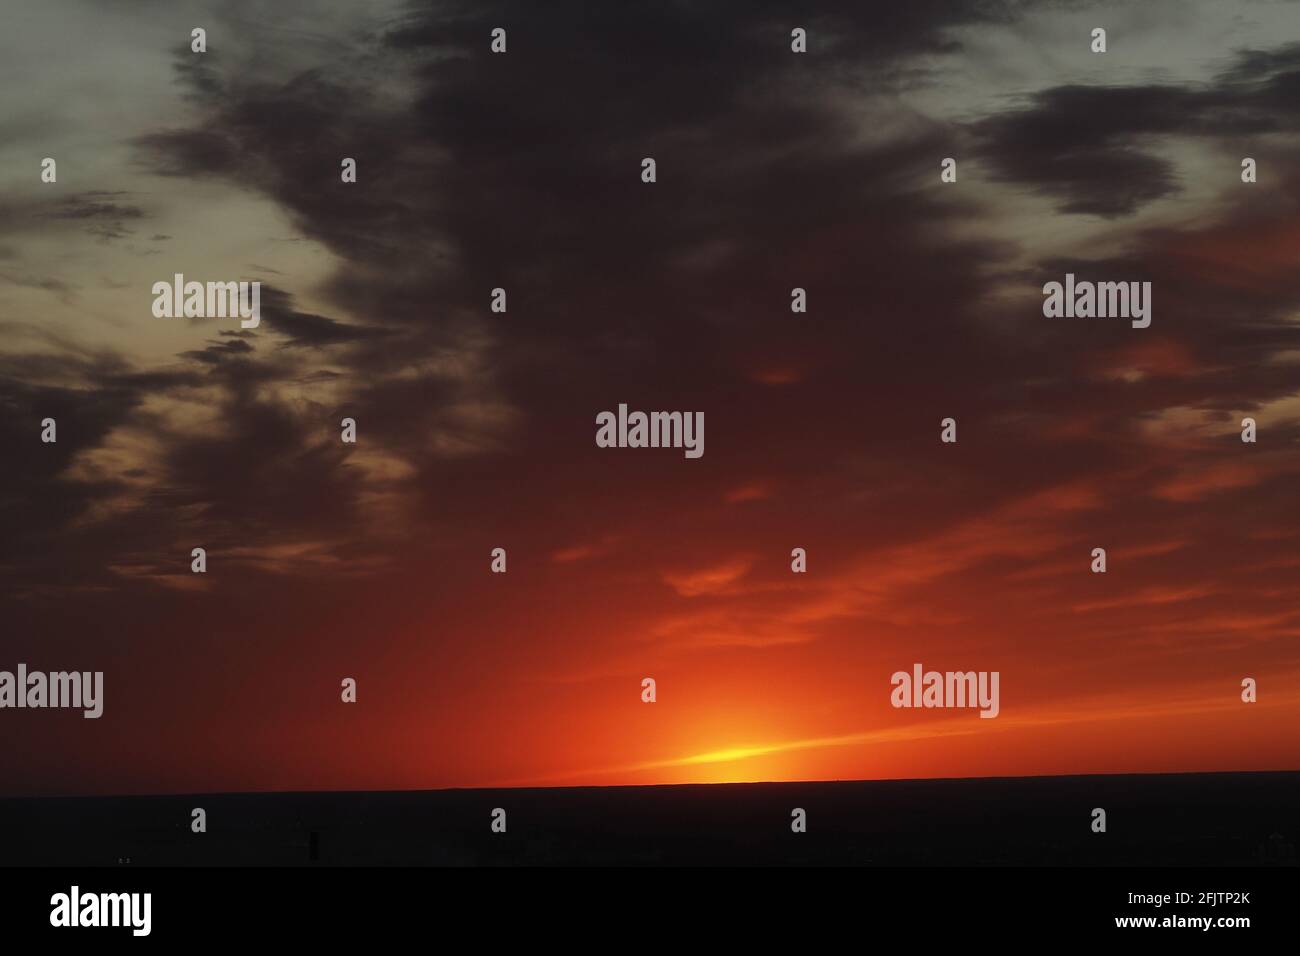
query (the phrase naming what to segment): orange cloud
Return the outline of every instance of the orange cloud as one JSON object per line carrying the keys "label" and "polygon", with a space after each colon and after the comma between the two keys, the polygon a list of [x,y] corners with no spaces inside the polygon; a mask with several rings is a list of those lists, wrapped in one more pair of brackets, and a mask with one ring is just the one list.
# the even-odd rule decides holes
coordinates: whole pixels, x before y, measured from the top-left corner
{"label": "orange cloud", "polygon": [[726,492],[723,499],[726,504],[733,504],[766,499],[772,495],[772,487],[770,483],[762,481],[754,481],[736,487]]}
{"label": "orange cloud", "polygon": [[721,564],[687,573],[665,573],[662,579],[682,596],[691,597],[721,592],[733,585],[748,573],[753,564],[752,558],[738,557]]}
{"label": "orange cloud", "polygon": [[1177,502],[1195,502],[1218,492],[1256,485],[1264,476],[1263,469],[1252,463],[1241,461],[1229,461],[1215,464],[1199,470],[1189,469],[1179,476],[1157,487],[1153,493],[1158,497]]}

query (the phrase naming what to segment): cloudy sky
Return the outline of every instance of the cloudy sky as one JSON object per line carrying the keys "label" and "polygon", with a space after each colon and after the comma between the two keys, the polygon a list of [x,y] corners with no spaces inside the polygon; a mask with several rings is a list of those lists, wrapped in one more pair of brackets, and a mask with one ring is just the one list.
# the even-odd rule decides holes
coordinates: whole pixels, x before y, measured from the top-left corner
{"label": "cloudy sky", "polygon": [[[1296,768],[1300,734],[1300,4],[911,2],[906,4],[632,3],[18,2],[6,7],[0,64],[0,669],[105,671],[105,715],[3,710],[0,793],[104,793],[622,783]],[[920,661],[928,668],[1001,672],[1001,716],[891,708],[889,675]],[[1070,271],[1085,279],[1152,282],[1152,323],[1043,317],[1041,287]],[[618,407],[704,412],[705,454],[596,447],[595,415]],[[151,286],[173,277],[262,282],[262,320],[155,318]],[[941,418],[958,420],[957,444],[939,442]],[[208,573],[190,573],[191,548],[207,549]],[[808,313],[790,312],[791,288],[807,289]],[[808,550],[808,573],[790,573],[793,547]],[[357,420],[357,445],[340,442],[341,418]],[[1242,678],[1258,680],[1259,703],[1240,701]],[[790,52],[792,28],[808,30],[808,53]],[[341,158],[357,159],[358,182],[340,182]],[[489,52],[492,28],[507,30],[507,54]],[[1107,574],[1089,572],[1094,547],[1107,548]],[[357,679],[357,704],[339,701],[342,678]],[[508,573],[489,572],[495,547],[508,550]],[[1258,183],[1241,182],[1242,157],[1258,161]],[[1257,419],[1258,442],[1240,441],[1242,417]],[[57,444],[39,441],[44,417],[57,419]],[[957,183],[939,181],[944,157],[958,160]],[[1089,51],[1096,26],[1107,29],[1108,53]],[[656,158],[658,182],[641,182],[642,158]],[[192,28],[207,30],[207,53],[190,51]],[[506,314],[488,308],[495,287],[508,290]],[[43,158],[57,160],[57,183],[40,182]],[[644,676],[659,685],[653,706],[639,699]]]}

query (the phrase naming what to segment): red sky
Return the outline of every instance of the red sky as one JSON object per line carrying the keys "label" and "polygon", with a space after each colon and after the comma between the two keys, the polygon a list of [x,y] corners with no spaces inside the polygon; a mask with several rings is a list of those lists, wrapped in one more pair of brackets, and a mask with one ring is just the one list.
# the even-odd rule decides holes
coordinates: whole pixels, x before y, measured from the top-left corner
{"label": "red sky", "polygon": [[[0,710],[0,795],[454,787],[1294,769],[1300,752],[1300,287],[1294,98],[1300,56],[1262,9],[1208,32],[1115,14],[1111,59],[1092,58],[1071,14],[948,3],[818,18],[809,55],[789,54],[787,12],[765,4],[581,15],[573,8],[514,11],[509,55],[487,53],[485,14],[312,8],[286,2],[257,29],[214,13],[212,55],[195,60],[184,21],[25,16],[24,37],[95,33],[102,58],[78,67],[86,89],[71,99],[47,63],[40,109],[14,126],[24,172],[0,183],[0,441],[10,455],[0,487],[0,669],[104,671],[105,713]],[[173,274],[262,281],[263,323],[153,318],[150,285]],[[1000,672],[1000,714],[892,708],[890,676],[919,662],[927,669]],[[1041,287],[1065,276],[1153,283],[1153,323],[1043,317]],[[619,407],[705,413],[705,453],[596,447],[596,415]],[[47,150],[68,158],[48,189],[30,171]],[[339,156],[358,158],[358,183],[339,183]],[[1240,181],[1241,156],[1259,158],[1259,182]],[[189,573],[191,548],[207,548],[208,573]],[[58,418],[58,443],[38,441],[43,417]],[[357,420],[357,445],[339,441],[341,418]],[[808,313],[789,311],[793,287],[808,290]],[[945,156],[958,157],[958,182],[939,181]],[[658,182],[640,182],[644,156],[658,158]],[[510,295],[505,315],[487,308],[495,287]],[[943,418],[957,419],[958,442],[939,441]],[[808,573],[791,573],[794,547],[807,549]],[[507,549],[507,573],[489,571],[495,547]],[[1258,441],[1240,441],[1243,417],[1257,420]],[[1107,549],[1107,573],[1089,571],[1096,547]],[[1258,702],[1241,701],[1245,677],[1258,681]]]}

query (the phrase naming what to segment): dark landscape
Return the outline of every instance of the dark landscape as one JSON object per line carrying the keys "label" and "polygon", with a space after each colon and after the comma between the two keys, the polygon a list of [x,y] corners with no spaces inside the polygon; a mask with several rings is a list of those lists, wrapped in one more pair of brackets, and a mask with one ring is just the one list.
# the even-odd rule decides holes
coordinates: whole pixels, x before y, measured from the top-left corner
{"label": "dark landscape", "polygon": [[[247,794],[23,799],[0,800],[0,865],[71,866],[553,865],[1176,866],[1295,866],[1300,824],[1300,772],[1238,773],[736,784],[635,787]],[[807,833],[791,833],[791,810],[799,806],[807,811]],[[207,833],[191,833],[191,810],[199,806],[207,812]],[[1107,810],[1107,833],[1093,833],[1090,824],[1095,806]],[[507,833],[490,832],[492,810],[506,809]]]}

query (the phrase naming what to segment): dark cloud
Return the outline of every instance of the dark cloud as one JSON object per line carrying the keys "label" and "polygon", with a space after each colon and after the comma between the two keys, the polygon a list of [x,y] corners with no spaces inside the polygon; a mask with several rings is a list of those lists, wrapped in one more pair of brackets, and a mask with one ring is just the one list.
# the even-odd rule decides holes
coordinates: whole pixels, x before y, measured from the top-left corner
{"label": "dark cloud", "polygon": [[[88,567],[103,557],[102,553],[87,553],[68,547],[67,529],[103,496],[113,493],[116,484],[110,477],[99,481],[69,480],[64,475],[80,449],[98,447],[112,430],[128,421],[146,393],[142,383],[119,379],[124,367],[109,356],[90,360],[64,356],[0,356],[0,441],[8,451],[4,480],[0,485],[0,522],[7,531],[0,542],[0,564],[14,596],[37,582],[81,583],[89,579],[101,579],[102,571]],[[55,418],[58,442],[41,443],[42,421]],[[46,381],[67,381],[78,385],[40,384]]]}
{"label": "dark cloud", "polygon": [[1300,46],[1293,44],[1268,54],[1254,51],[1239,54],[1234,64],[1207,85],[1061,86],[1033,93],[1028,106],[980,119],[971,125],[978,155],[1000,179],[1025,185],[1056,200],[1060,211],[1114,217],[1133,214],[1149,202],[1180,191],[1174,162],[1165,155],[1171,137],[1194,137],[1208,144],[1219,142],[1249,143],[1253,137],[1293,129],[1295,92],[1300,89]]}
{"label": "dark cloud", "polygon": [[[172,549],[177,515],[199,535],[255,548],[301,539],[325,523],[342,549],[363,487],[330,434],[342,410],[286,400],[272,386],[288,381],[336,385],[371,439],[416,466],[404,486],[423,522],[462,520],[493,510],[503,477],[483,471],[503,455],[529,466],[531,490],[502,513],[521,510],[581,478],[593,410],[672,386],[667,401],[712,406],[738,468],[759,467],[768,418],[717,405],[716,388],[764,397],[753,375],[794,358],[809,382],[771,412],[782,432],[865,372],[882,388],[920,395],[925,385],[892,367],[912,338],[907,323],[866,327],[858,303],[928,314],[945,329],[934,357],[942,366],[982,351],[957,308],[989,253],[973,244],[947,245],[942,279],[917,270],[934,244],[927,225],[962,213],[912,189],[906,167],[940,148],[938,129],[889,143],[865,142],[834,101],[872,83],[882,90],[917,78],[911,57],[954,50],[946,28],[1004,14],[996,5],[928,5],[809,18],[821,73],[789,53],[789,18],[778,4],[722,10],[647,5],[617,14],[574,4],[512,17],[510,57],[493,60],[484,43],[493,16],[473,6],[436,13],[419,8],[384,30],[357,70],[324,63],[274,81],[244,76],[232,57],[177,55],[177,77],[199,116],[194,126],[151,132],[132,141],[147,168],[173,178],[223,177],[271,197],[306,235],[327,245],[343,262],[324,290],[348,320],[298,310],[283,289],[263,285],[263,326],[256,332],[231,332],[180,355],[179,370],[118,369],[122,419],[164,456],[149,467],[153,524],[137,521],[129,534],[139,555]],[[142,407],[147,401],[192,401],[195,394],[221,417],[220,436],[188,435]],[[117,194],[83,194],[45,216],[119,225],[140,214]],[[67,514],[107,508],[125,492],[109,480],[97,488],[52,481],[43,493],[78,502]],[[792,284],[814,285],[816,340],[792,327],[785,302]],[[485,321],[488,292],[507,286],[511,312],[494,326]],[[98,582],[118,549],[111,516],[94,536],[105,545]],[[638,181],[641,156],[658,156],[661,179],[652,190]],[[413,79],[399,104],[379,91],[392,74]],[[82,454],[105,444],[107,429],[74,432]],[[333,369],[303,368],[292,356],[325,350]],[[358,158],[360,182],[339,183],[340,157]],[[274,35],[248,40],[275,63]],[[433,374],[399,375],[412,361],[433,368]],[[266,336],[284,347],[258,350]]]}
{"label": "dark cloud", "polygon": [[[787,482],[827,482],[824,462],[880,453],[879,467],[945,498],[947,464],[919,434],[958,405],[967,427],[982,431],[982,466],[966,476],[960,508],[978,508],[1071,476],[1103,474],[1120,451],[1086,441],[1065,450],[1047,435],[1005,434],[995,426],[1033,394],[1039,411],[1068,417],[1086,385],[1100,416],[1120,429],[1135,415],[1210,399],[1202,380],[1101,386],[1073,361],[1073,329],[1037,325],[1039,274],[1025,278],[1024,314],[1000,322],[1026,331],[1020,341],[994,332],[982,303],[1010,250],[995,243],[954,239],[946,230],[988,213],[973,200],[921,187],[960,132],[937,123],[905,125],[887,138],[865,135],[853,103],[923,80],[922,57],[957,52],[949,28],[1009,17],[1003,5],[922,5],[821,14],[807,22],[816,58],[789,54],[790,15],[774,4],[731,9],[654,5],[607,11],[572,4],[514,11],[507,57],[491,56],[486,39],[498,16],[472,5],[412,10],[402,21],[358,38],[353,58],[290,71],[279,80],[244,75],[233,61],[179,54],[177,74],[201,118],[195,128],[167,130],[135,140],[144,163],[167,176],[221,176],[265,194],[342,261],[322,291],[345,319],[298,311],[287,291],[264,285],[262,330],[182,355],[206,369],[207,386],[225,389],[232,426],[303,417],[256,390],[276,380],[346,384],[346,403],[372,440],[416,466],[406,489],[420,501],[423,522],[516,517],[592,483],[589,424],[594,412],[624,400],[706,408],[730,482],[771,469],[771,436],[779,435]],[[1118,216],[1179,188],[1173,165],[1148,144],[1170,135],[1240,135],[1278,130],[1290,55],[1245,54],[1209,86],[1057,87],[1034,95],[1027,109],[991,114],[968,127],[995,173],[1058,197],[1062,210]],[[1157,277],[1161,326],[1175,313],[1189,353],[1204,360],[1216,344],[1211,290],[1190,287],[1165,248],[1183,237],[1154,234],[1126,261],[1040,264],[1051,275],[1068,267]],[[1236,367],[1248,369],[1285,344],[1285,328],[1237,333]],[[185,470],[195,503],[220,494],[228,473]],[[1001,461],[1040,441],[1057,452],[1009,478]],[[646,466],[623,459],[601,464],[609,482],[636,482]],[[1254,375],[1259,402],[1286,392],[1281,375]],[[698,489],[670,481],[659,490],[666,504],[691,501]],[[325,350],[332,369],[295,368],[292,355]],[[790,315],[789,289],[810,289],[810,314]],[[487,312],[490,289],[508,289],[509,314]],[[358,159],[359,183],[339,182],[340,157]],[[940,526],[961,510],[936,504],[922,524]],[[641,157],[658,159],[659,183],[640,183]],[[1266,294],[1279,312],[1294,298],[1275,287]],[[283,348],[259,354],[255,341],[287,337]],[[853,435],[857,449],[826,443],[826,434]],[[405,375],[409,362],[455,373]],[[1221,378],[1214,391],[1232,396],[1236,377]],[[506,491],[527,473],[527,495]],[[256,52],[274,62],[274,37]],[[1110,349],[1109,329],[1093,345]]]}
{"label": "dark cloud", "polygon": [[17,235],[43,233],[71,228],[85,231],[98,238],[108,240],[125,238],[132,234],[129,224],[146,218],[146,211],[134,203],[123,200],[130,194],[120,191],[84,191],[47,200],[43,198],[32,199],[27,196],[0,197],[0,234]]}
{"label": "dark cloud", "polygon": [[292,296],[279,289],[263,283],[260,290],[261,317],[267,332],[287,337],[289,347],[322,347],[382,338],[390,334],[389,330],[374,326],[348,325],[324,316],[298,311],[292,307]]}
{"label": "dark cloud", "polygon": [[253,346],[243,339],[234,339],[210,344],[202,350],[183,352],[182,357],[208,364],[216,364],[231,358],[239,358],[254,352]]}
{"label": "dark cloud", "polygon": [[143,218],[145,214],[140,207],[120,201],[127,194],[122,192],[90,191],[72,195],[57,202],[52,209],[44,214],[48,219],[75,221],[83,224],[92,234],[105,239],[125,238],[130,232],[125,225],[127,221]]}
{"label": "dark cloud", "polygon": [[75,291],[75,287],[63,280],[53,277],[48,277],[16,275],[0,272],[0,279],[17,286],[38,289],[63,295],[70,295]]}
{"label": "dark cloud", "polygon": [[171,130],[148,134],[137,139],[135,144],[148,159],[151,169],[162,176],[193,177],[204,175],[229,175],[239,170],[238,158],[235,147],[227,136],[222,133],[205,130]]}

